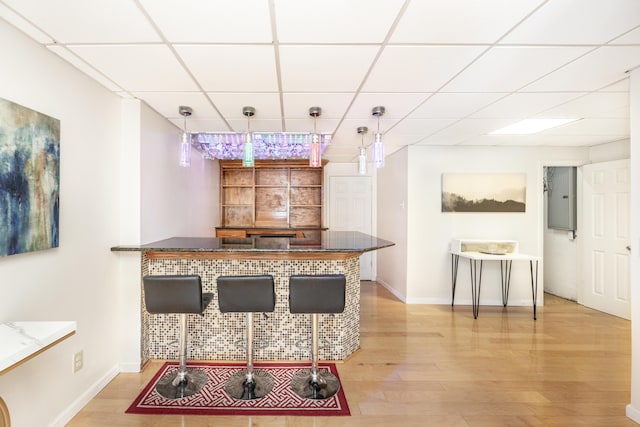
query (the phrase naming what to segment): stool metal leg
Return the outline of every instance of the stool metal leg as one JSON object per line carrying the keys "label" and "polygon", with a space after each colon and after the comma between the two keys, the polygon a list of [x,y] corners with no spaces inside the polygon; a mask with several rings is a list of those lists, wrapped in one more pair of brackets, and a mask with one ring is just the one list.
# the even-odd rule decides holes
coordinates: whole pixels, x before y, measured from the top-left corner
{"label": "stool metal leg", "polygon": [[254,370],[253,363],[253,313],[248,312],[246,322],[247,326],[246,337],[247,366],[246,370],[238,371],[228,379],[225,385],[225,390],[231,397],[241,400],[248,400],[257,399],[263,397],[269,393],[273,387],[274,383],[273,377],[265,371],[261,370]]}
{"label": "stool metal leg", "polygon": [[162,396],[168,399],[178,399],[190,396],[200,391],[207,381],[207,377],[203,370],[197,369],[187,369],[186,365],[187,349],[187,314],[183,312],[180,316],[179,358],[179,368],[167,374],[160,379],[156,386],[156,391]]}
{"label": "stool metal leg", "polygon": [[311,352],[312,364],[312,368],[298,371],[292,379],[292,390],[301,397],[309,399],[326,399],[331,397],[337,393],[340,387],[339,381],[331,372],[324,370],[318,370],[318,343],[319,339],[318,324],[318,313],[312,313],[312,348]]}

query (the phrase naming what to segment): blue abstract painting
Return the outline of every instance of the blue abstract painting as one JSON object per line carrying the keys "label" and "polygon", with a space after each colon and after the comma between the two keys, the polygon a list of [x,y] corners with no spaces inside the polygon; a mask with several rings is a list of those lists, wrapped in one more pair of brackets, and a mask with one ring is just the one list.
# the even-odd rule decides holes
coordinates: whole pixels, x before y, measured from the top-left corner
{"label": "blue abstract painting", "polygon": [[0,98],[0,256],[4,256],[59,247],[59,182],[60,148],[60,120]]}

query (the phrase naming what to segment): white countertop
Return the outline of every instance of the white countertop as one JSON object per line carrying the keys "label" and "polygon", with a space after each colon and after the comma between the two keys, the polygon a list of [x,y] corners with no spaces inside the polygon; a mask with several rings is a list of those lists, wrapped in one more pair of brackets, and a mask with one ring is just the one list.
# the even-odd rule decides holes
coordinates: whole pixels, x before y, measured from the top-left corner
{"label": "white countertop", "polygon": [[18,364],[36,355],[45,350],[59,341],[75,333],[77,326],[76,321],[14,321],[0,324],[0,374],[2,374]]}
{"label": "white countertop", "polygon": [[449,253],[460,256],[475,260],[518,260],[539,261],[540,257],[532,255],[520,253],[491,254],[475,251],[453,251],[453,250]]}

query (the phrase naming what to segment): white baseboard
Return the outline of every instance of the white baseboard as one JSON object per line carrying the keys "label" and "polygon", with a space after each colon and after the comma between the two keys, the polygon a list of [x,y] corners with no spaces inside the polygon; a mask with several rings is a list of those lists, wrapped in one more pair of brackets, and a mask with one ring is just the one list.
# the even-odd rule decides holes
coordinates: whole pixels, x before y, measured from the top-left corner
{"label": "white baseboard", "polygon": [[136,362],[132,362],[122,363],[119,366],[119,372],[124,373],[137,373],[141,372],[141,365],[140,361]]}
{"label": "white baseboard", "polygon": [[635,408],[630,404],[629,403],[626,407],[626,416],[630,419],[639,424],[640,424],[640,410],[639,410]]}
{"label": "white baseboard", "polygon": [[378,278],[376,282],[381,285],[390,292],[397,298],[404,303],[406,303],[406,297],[407,296],[403,295],[394,288],[387,283],[382,280]]}
{"label": "white baseboard", "polygon": [[80,396],[67,408],[48,426],[50,427],[63,427],[106,386],[119,372],[119,366],[117,365],[112,368],[101,378],[88,389]]}

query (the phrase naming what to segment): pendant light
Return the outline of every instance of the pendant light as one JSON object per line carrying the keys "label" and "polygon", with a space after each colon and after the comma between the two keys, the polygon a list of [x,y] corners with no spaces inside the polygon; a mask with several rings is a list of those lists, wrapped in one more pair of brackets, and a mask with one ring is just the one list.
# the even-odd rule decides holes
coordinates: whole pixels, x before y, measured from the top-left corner
{"label": "pendant light", "polygon": [[181,139],[180,148],[180,156],[179,165],[182,167],[190,167],[191,150],[190,135],[187,133],[186,120],[192,113],[192,108],[187,106],[179,106],[179,114],[183,116],[184,120],[183,127],[183,131]]}
{"label": "pendant light", "polygon": [[385,107],[381,106],[377,106],[372,109],[372,115],[377,117],[377,131],[374,135],[374,140],[372,148],[373,154],[373,161],[376,168],[380,168],[384,167],[384,146],[382,140],[382,134],[380,131],[380,117],[385,114]]}
{"label": "pendant light", "polygon": [[245,134],[245,140],[243,150],[243,160],[242,165],[245,167],[254,167],[254,153],[252,137],[250,126],[250,119],[255,113],[255,108],[250,106],[245,106],[242,111],[243,115],[247,117],[247,131]]}
{"label": "pendant light", "polygon": [[309,110],[309,115],[314,118],[314,128],[313,132],[311,136],[311,148],[309,158],[309,167],[321,167],[321,155],[320,136],[316,130],[316,120],[321,114],[321,107],[311,107]]}
{"label": "pendant light", "polygon": [[367,171],[366,149],[364,146],[364,134],[368,133],[368,129],[365,125],[365,127],[357,127],[357,133],[361,135],[361,146],[359,147],[358,164],[358,175],[366,175]]}

